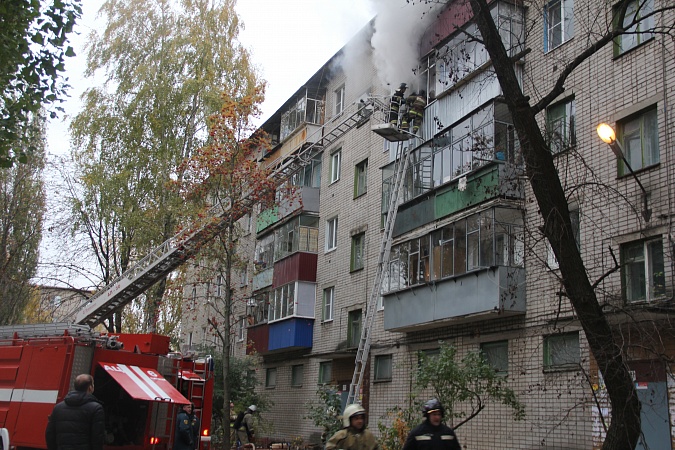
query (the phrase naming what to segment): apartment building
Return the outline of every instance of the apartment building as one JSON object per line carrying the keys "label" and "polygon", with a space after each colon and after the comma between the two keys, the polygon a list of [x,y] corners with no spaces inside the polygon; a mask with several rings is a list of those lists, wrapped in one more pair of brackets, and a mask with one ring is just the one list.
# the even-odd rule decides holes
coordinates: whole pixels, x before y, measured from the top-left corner
{"label": "apartment building", "polygon": [[[359,397],[368,410],[372,429],[390,407],[405,404],[421,354],[433,355],[444,342],[456,346],[459,356],[480,350],[526,406],[526,419],[515,421],[507,408],[491,404],[457,431],[460,441],[469,448],[593,449],[600,446],[608,417],[606,391],[580,325],[561,285],[557,262],[539,228],[543,222],[524,170],[518,139],[500,86],[478,34],[467,4],[455,0],[426,16],[433,18],[409,39],[419,43],[407,78],[383,83],[378,34],[388,31],[377,18],[310,78],[262,127],[274,137],[275,146],[258,160],[268,168],[289,164],[289,179],[297,188],[292,198],[281,198],[275,207],[246,218],[251,262],[242,274],[241,295],[250,299],[237,310],[236,354],[257,354],[262,360],[258,378],[274,406],[262,415],[274,426],[268,437],[289,441],[299,435],[307,442],[318,442],[320,431],[306,417],[306,405],[321,384],[336,385],[345,400],[355,368],[355,357],[373,287],[397,158],[409,151],[410,161],[399,198],[390,254],[376,308],[368,370]],[[673,281],[673,165],[670,152],[673,140],[674,43],[671,36],[645,31],[674,23],[675,12],[648,14],[670,4],[664,0],[631,1],[625,21],[640,11],[641,23],[580,63],[567,79],[564,91],[539,114],[567,197],[580,253],[601,304],[624,347],[642,404],[642,437],[638,448],[671,449],[675,386],[669,369],[675,343],[671,329]],[[490,7],[523,88],[533,105],[552,88],[560,71],[602,33],[617,26],[613,4],[587,0],[557,0],[525,8],[520,2],[494,1]],[[422,124],[416,134],[391,132],[385,105],[399,81],[408,83],[408,93],[424,91],[427,103]],[[605,121],[615,129],[626,160],[620,158],[597,135],[596,126]]]}

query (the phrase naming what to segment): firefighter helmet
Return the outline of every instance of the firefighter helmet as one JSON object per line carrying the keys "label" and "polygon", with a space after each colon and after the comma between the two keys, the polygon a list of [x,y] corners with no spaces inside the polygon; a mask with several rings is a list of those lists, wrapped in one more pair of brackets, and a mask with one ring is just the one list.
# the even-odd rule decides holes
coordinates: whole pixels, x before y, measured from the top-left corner
{"label": "firefighter helmet", "polygon": [[424,417],[427,418],[430,413],[435,412],[440,412],[442,417],[444,416],[444,409],[440,401],[434,398],[434,399],[429,400],[423,405],[422,412]]}
{"label": "firefighter helmet", "polygon": [[345,428],[350,426],[350,419],[355,416],[362,415],[366,415],[366,411],[361,405],[354,403],[356,404],[351,404],[346,407],[343,414],[343,425]]}

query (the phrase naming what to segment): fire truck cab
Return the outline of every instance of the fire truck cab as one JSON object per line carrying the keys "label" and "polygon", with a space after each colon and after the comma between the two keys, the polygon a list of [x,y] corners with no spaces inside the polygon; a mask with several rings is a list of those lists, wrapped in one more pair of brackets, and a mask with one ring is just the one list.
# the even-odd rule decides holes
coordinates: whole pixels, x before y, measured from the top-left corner
{"label": "fire truck cab", "polygon": [[0,431],[2,449],[46,449],[45,432],[49,416],[55,404],[61,401],[72,388],[76,375],[87,373],[94,377],[95,390],[94,395],[104,406],[106,425],[105,450],[172,450],[176,417],[183,404],[193,403],[195,413],[200,421],[200,450],[209,450],[213,384],[213,360],[209,357],[185,357],[178,352],[169,353],[169,337],[152,334],[101,334],[90,330],[88,326],[67,324],[47,324],[0,327]]}

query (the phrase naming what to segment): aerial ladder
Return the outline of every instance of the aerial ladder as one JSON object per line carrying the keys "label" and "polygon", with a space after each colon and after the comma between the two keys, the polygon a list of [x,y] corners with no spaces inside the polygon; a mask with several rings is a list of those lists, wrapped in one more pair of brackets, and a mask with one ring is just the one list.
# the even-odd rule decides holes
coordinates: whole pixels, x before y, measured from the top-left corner
{"label": "aerial ladder", "polygon": [[[409,166],[411,150],[408,140],[419,137],[414,134],[401,128],[401,116],[394,123],[387,122],[372,126],[372,130],[386,139],[397,144],[393,181],[389,195],[387,213],[382,236],[376,271],[371,292],[366,308],[366,314],[355,359],[355,367],[346,404],[349,405],[358,402],[367,366],[371,344],[371,333],[373,328],[377,302],[381,294],[381,288],[384,277],[389,265],[394,226],[398,210],[399,198],[404,184],[405,176]],[[413,123],[408,124],[412,130]]]}
{"label": "aerial ladder", "polygon": [[[92,328],[101,323],[116,310],[126,305],[162,278],[180,266],[197,253],[202,246],[217,235],[228,223],[230,207],[226,205],[216,205],[208,211],[203,225],[181,231],[158,246],[126,271],[85,301],[69,315],[68,320],[74,319],[74,323],[88,325]],[[293,153],[276,161],[271,176],[277,187],[281,186],[294,172],[308,164],[317,151],[328,146],[353,128],[361,126],[369,121],[371,117],[387,118],[388,106],[376,97],[369,96],[351,104],[308,137],[305,145]],[[244,194],[243,198],[253,206],[253,196]]]}

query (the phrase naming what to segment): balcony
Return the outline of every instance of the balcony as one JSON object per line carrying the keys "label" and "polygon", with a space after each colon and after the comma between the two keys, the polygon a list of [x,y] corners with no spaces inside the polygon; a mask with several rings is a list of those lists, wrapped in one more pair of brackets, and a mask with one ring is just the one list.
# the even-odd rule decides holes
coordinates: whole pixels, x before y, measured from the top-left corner
{"label": "balcony", "polygon": [[270,326],[266,323],[258,325],[247,327],[247,337],[246,354],[264,354],[268,352],[269,334]]}
{"label": "balcony", "polygon": [[268,352],[298,350],[304,348],[311,348],[313,341],[313,327],[314,319],[302,318],[292,318],[276,322],[269,325],[269,333]]}
{"label": "balcony", "polygon": [[271,324],[263,324],[249,327],[247,331],[247,344],[246,353],[265,355],[273,352],[277,353],[296,350],[312,348],[313,342],[313,327],[314,319],[296,317],[292,317],[287,319],[275,322]]}
{"label": "balcony", "polygon": [[494,266],[480,269],[457,276],[391,293],[384,296],[384,327],[386,331],[408,332],[481,320],[525,314],[526,308],[525,279],[525,268]]}
{"label": "balcony", "polygon": [[456,179],[441,187],[417,198],[399,207],[393,233],[395,237],[452,214],[496,198],[522,199],[524,194],[521,181],[514,175],[516,170],[511,164],[493,163],[467,175],[460,189],[460,179]]}
{"label": "balcony", "polygon": [[297,187],[291,198],[282,198],[279,203],[268,209],[261,212],[257,219],[256,226],[256,232],[259,233],[264,231],[295,212],[301,209],[305,212],[319,212],[319,203],[320,189],[316,188],[303,186],[304,187]]}
{"label": "balcony", "polygon": [[306,145],[311,145],[316,143],[322,139],[322,125],[312,123],[304,122],[278,145],[265,155],[261,165],[264,168],[272,168],[282,163],[286,158],[295,153],[301,148]]}

